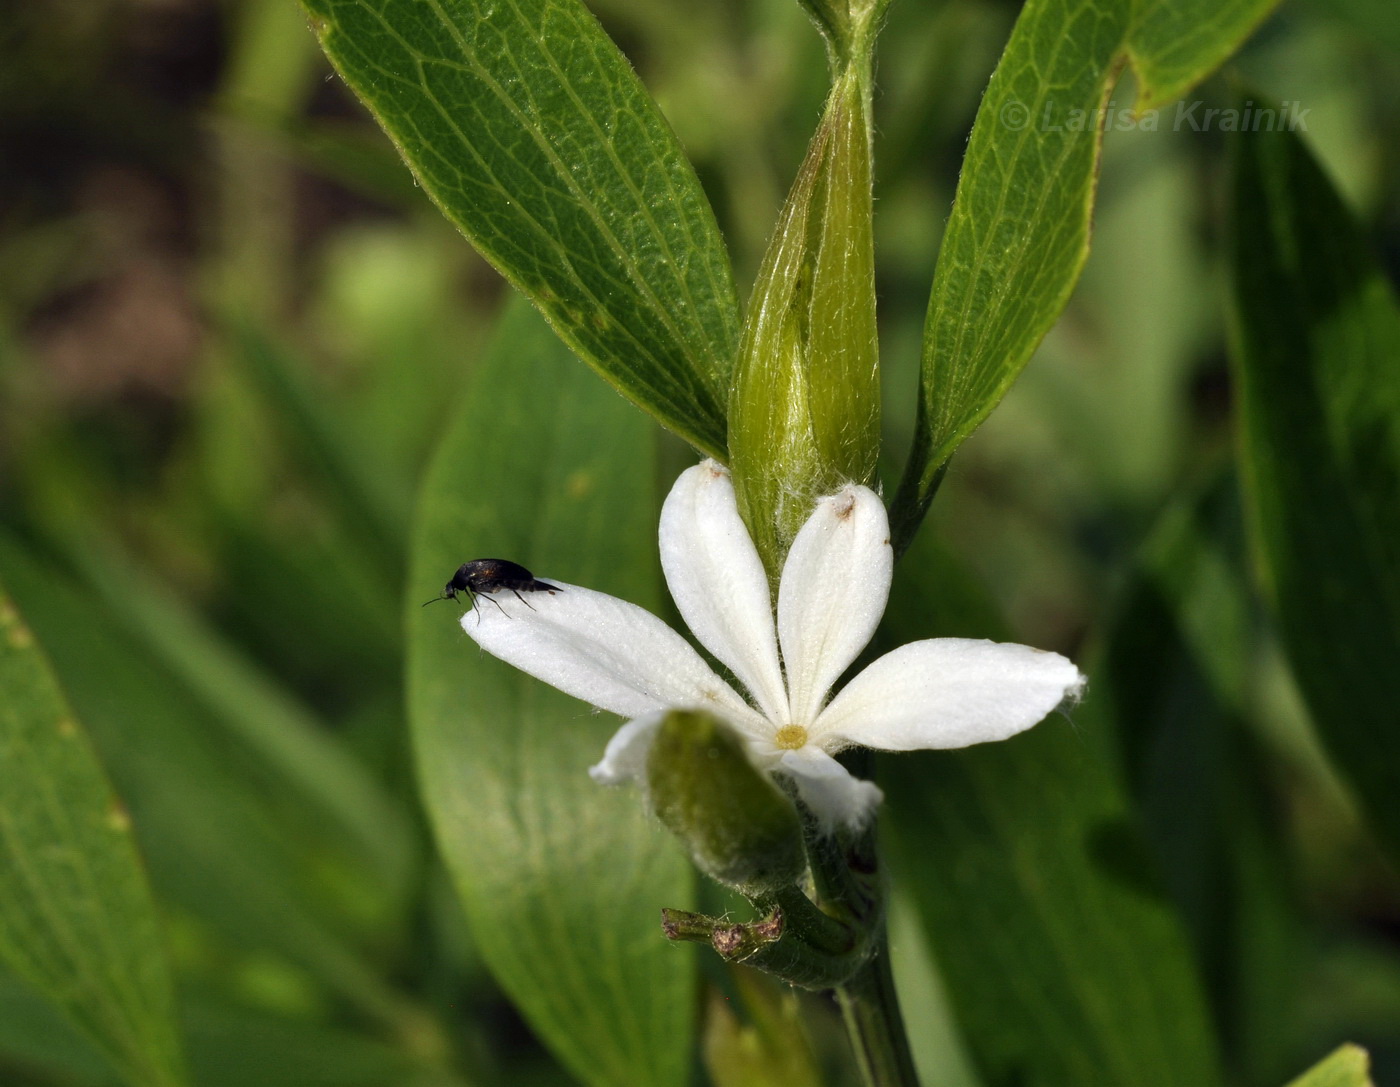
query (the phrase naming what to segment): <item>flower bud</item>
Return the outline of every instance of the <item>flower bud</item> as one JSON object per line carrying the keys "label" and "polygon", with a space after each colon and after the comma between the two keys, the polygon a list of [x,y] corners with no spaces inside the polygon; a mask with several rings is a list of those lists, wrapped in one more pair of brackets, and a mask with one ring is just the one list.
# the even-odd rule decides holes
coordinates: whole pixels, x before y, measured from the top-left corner
{"label": "flower bud", "polygon": [[880,409],[871,210],[870,109],[867,67],[854,61],[839,72],[822,119],[786,203],[751,296],[731,391],[729,422],[730,465],[742,513],[772,582],[776,583],[787,549],[817,500],[851,482],[873,484],[879,453]]}
{"label": "flower bud", "polygon": [[793,884],[803,875],[806,863],[799,818],[793,803],[751,761],[740,737],[717,717],[701,711],[676,710],[669,713],[660,726],[647,757],[647,783],[653,809],[664,824],[685,843],[696,865],[712,878],[753,898]]}

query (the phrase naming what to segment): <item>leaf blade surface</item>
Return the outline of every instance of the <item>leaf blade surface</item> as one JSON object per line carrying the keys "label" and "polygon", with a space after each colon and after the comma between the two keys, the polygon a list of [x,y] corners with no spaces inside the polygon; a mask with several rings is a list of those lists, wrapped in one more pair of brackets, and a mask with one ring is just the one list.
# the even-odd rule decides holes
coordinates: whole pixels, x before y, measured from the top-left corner
{"label": "leaf blade surface", "polygon": [[724,396],[738,329],[738,310],[728,258],[708,203],[674,135],[627,62],[579,0],[306,0],[323,47],[337,69],[387,131],[426,192],[484,255],[538,306],[569,347],[629,398],[698,447],[721,458],[725,449]]}
{"label": "leaf blade surface", "polygon": [[[688,1074],[694,961],[661,939],[658,908],[689,902],[691,869],[631,791],[600,788],[587,775],[618,723],[477,650],[446,607],[420,608],[421,596],[441,586],[461,562],[488,554],[520,561],[538,577],[597,587],[654,608],[659,580],[650,439],[645,422],[585,373],[533,315],[518,305],[506,318],[495,347],[478,372],[476,390],[491,389],[509,372],[524,380],[483,414],[472,394],[427,477],[416,536],[408,611],[410,712],[425,803],[483,957],[534,1029],[576,1076],[593,1085],[680,1085]],[[549,390],[542,403],[520,389]]]}
{"label": "leaf blade surface", "polygon": [[168,969],[156,912],[131,832],[130,820],[111,786],[84,731],[68,707],[28,627],[0,587],[0,796],[0,957],[55,1002],[104,1051],[132,1085],[177,1085],[185,1082]]}

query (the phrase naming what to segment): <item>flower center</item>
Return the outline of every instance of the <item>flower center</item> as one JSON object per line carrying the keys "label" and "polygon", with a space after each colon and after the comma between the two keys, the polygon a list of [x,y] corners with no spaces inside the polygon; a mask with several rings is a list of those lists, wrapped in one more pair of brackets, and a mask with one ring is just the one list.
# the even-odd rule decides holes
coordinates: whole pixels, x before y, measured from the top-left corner
{"label": "flower center", "polygon": [[796,750],[805,746],[808,740],[808,733],[806,728],[798,725],[786,725],[778,730],[775,737],[775,744],[781,749]]}

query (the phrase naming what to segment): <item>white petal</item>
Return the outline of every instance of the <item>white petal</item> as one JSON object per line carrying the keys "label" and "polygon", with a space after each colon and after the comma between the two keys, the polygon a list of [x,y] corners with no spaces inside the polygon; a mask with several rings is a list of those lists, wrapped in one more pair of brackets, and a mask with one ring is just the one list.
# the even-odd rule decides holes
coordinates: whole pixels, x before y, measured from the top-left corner
{"label": "white petal", "polygon": [[784,567],[779,588],[778,623],[793,723],[807,725],[816,718],[826,693],[869,641],[887,604],[893,561],[887,516],[881,500],[869,488],[851,484],[835,495],[823,498],[795,538]]}
{"label": "white petal", "polygon": [[1004,739],[1035,725],[1066,699],[1078,698],[1085,681],[1075,665],[1061,655],[1021,645],[969,639],[934,639],[907,644],[877,659],[857,676],[832,701],[810,730],[812,741],[829,751],[851,744],[885,750],[945,749]]}
{"label": "white petal", "polygon": [[659,533],[660,556],[667,583],[680,613],[698,640],[746,686],[765,715],[781,724],[787,721],[787,707],[774,632],[771,598],[763,566],[740,515],[729,473],[710,459],[681,474],[663,505]]}
{"label": "white petal", "polygon": [[872,783],[856,778],[831,756],[808,744],[800,749],[784,752],[777,769],[792,779],[802,800],[827,830],[842,827],[856,831],[871,818],[883,797],[881,790]]}
{"label": "white petal", "polygon": [[665,712],[656,712],[627,722],[611,738],[599,763],[589,769],[590,776],[600,784],[617,786],[644,779],[647,757],[659,725],[665,717]]}
{"label": "white petal", "polygon": [[601,708],[632,718],[674,706],[707,707],[720,711],[741,726],[771,732],[754,711],[704,661],[689,643],[661,620],[640,607],[611,596],[544,577],[561,590],[556,593],[537,591],[516,596],[508,591],[497,591],[476,601],[476,607],[461,618],[463,629],[486,651],[565,692]]}

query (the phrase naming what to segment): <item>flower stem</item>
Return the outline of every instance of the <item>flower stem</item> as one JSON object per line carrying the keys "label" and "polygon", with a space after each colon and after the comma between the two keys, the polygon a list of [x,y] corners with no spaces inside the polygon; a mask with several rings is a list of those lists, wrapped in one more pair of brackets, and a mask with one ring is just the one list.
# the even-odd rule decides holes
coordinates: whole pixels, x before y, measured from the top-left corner
{"label": "flower stem", "polygon": [[882,929],[874,955],[850,980],[836,990],[851,1043],[866,1087],[919,1087],[890,970],[887,939]]}
{"label": "flower stem", "polygon": [[[867,933],[865,962],[835,989],[865,1087],[919,1087],[891,974],[885,915],[885,891],[881,875],[876,829],[873,824],[854,836],[824,834],[807,812],[808,855],[815,887],[822,901],[847,915]],[[851,750],[845,757],[853,773],[864,778],[873,777],[873,757],[869,751]]]}

